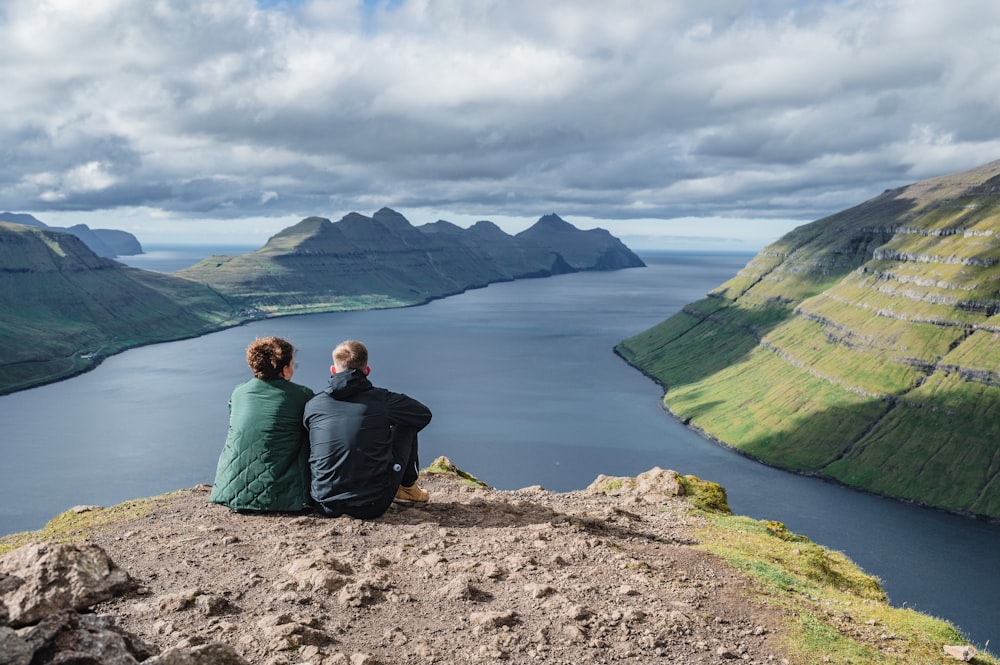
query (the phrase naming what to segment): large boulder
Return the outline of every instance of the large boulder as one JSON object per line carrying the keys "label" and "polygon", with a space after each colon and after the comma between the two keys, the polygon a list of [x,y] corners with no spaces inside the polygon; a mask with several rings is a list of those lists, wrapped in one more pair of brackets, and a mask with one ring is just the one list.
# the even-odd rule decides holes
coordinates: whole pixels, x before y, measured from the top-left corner
{"label": "large boulder", "polygon": [[241,656],[230,646],[218,643],[212,643],[186,648],[178,648],[170,649],[144,662],[144,665],[249,665],[248,661]]}
{"label": "large boulder", "polygon": [[[157,653],[158,649],[119,627],[111,615],[80,614],[68,609],[46,617],[36,625],[21,631],[21,637],[32,655],[28,661],[33,665],[45,665],[51,663],[100,663],[104,665],[132,665],[145,661]],[[0,654],[0,663],[5,662]]]}
{"label": "large boulder", "polygon": [[112,615],[81,614],[77,612],[131,590],[135,584],[127,572],[120,568],[98,546],[54,543],[31,543],[0,557],[0,665],[90,664],[119,665],[249,665],[232,647],[222,644],[208,644],[185,648],[174,648],[157,655],[159,649],[118,626]]}
{"label": "large boulder", "polygon": [[614,477],[601,474],[586,488],[590,492],[606,494],[612,496],[621,496],[639,498],[652,502],[685,495],[685,488],[680,475],[675,471],[655,467],[634,477]]}
{"label": "large boulder", "polygon": [[46,617],[67,609],[84,609],[124,593],[133,587],[133,582],[128,573],[113,562],[102,549],[93,545],[57,543],[31,543],[0,557],[0,602],[5,608],[8,624],[15,628],[35,624]]}

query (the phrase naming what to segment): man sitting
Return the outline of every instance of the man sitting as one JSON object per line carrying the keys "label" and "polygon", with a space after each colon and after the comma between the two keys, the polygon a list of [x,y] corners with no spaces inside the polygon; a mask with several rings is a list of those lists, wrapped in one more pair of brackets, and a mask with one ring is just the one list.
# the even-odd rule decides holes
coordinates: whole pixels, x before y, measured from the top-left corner
{"label": "man sitting", "polygon": [[305,407],[303,422],[309,431],[312,504],[320,513],[332,517],[347,515],[360,519],[370,519],[382,515],[394,500],[406,502],[427,502],[429,494],[416,484],[419,470],[417,433],[430,422],[432,415],[427,406],[405,395],[373,386],[369,379],[368,351],[362,343],[348,339],[335,348],[328,387],[310,400]]}

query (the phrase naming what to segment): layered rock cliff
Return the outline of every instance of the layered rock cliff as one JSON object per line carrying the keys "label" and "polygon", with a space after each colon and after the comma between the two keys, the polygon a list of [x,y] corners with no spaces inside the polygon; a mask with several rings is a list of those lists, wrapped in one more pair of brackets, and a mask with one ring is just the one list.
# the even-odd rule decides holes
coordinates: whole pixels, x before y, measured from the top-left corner
{"label": "layered rock cliff", "polygon": [[871,491],[965,513],[1000,518],[1000,366],[1000,161],[972,170],[890,190],[858,206],[798,228],[761,251],[737,276],[659,325],[619,344],[618,353],[668,387],[664,403],[679,417],[716,438],[768,463],[829,478]]}

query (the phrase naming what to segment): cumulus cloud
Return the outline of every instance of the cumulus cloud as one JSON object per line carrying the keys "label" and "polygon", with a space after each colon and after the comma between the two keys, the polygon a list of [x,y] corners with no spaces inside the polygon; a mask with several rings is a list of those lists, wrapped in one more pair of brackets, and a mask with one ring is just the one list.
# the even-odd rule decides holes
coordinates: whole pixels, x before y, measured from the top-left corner
{"label": "cumulus cloud", "polygon": [[331,216],[388,205],[403,210],[452,210],[457,215],[535,217],[551,211],[597,219],[717,218],[721,217],[813,219],[860,202],[884,189],[1000,158],[1000,72],[990,61],[1000,44],[1000,5],[989,0],[949,3],[926,0],[804,2],[793,0],[622,0],[485,1],[437,0],[9,0],[0,7],[0,43],[4,44],[0,114],[0,208],[33,212],[143,210],[195,218]]}

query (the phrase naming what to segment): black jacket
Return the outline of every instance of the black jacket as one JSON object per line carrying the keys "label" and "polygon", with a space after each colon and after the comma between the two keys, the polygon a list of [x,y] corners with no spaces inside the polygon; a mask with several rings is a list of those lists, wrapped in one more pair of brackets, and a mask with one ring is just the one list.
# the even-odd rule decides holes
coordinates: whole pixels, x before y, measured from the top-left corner
{"label": "black jacket", "polygon": [[332,375],[326,390],[316,395],[306,404],[303,420],[309,431],[310,445],[311,492],[312,499],[329,507],[366,505],[384,495],[393,478],[391,440],[393,428],[404,427],[419,431],[430,422],[432,415],[428,407],[408,396],[373,386],[362,370],[353,369]]}

